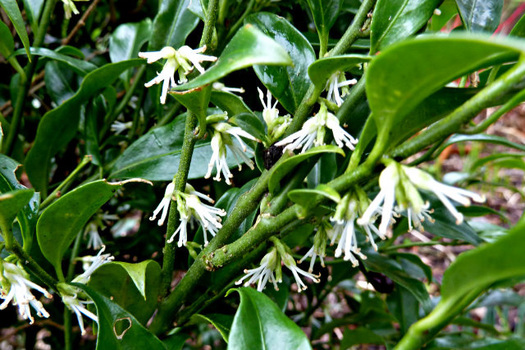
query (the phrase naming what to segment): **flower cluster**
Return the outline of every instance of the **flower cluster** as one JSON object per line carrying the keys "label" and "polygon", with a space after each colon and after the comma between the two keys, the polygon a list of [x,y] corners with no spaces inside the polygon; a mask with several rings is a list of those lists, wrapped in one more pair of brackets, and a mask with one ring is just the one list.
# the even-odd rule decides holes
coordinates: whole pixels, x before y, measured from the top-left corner
{"label": "flower cluster", "polygon": [[83,263],[84,272],[80,275],[74,278],[72,281],[76,283],[87,284],[91,276],[95,270],[106,263],[113,261],[114,257],[110,254],[101,254],[105,251],[105,247],[103,244],[99,252],[96,256],[86,256],[76,259]]}
{"label": "flower cluster", "polygon": [[92,312],[87,309],[85,305],[93,304],[93,301],[89,300],[83,291],[73,286],[69,285],[65,283],[59,283],[57,286],[64,304],[68,309],[75,313],[82,335],[86,335],[86,332],[84,324],[83,315],[98,323],[98,317]]}
{"label": "flower cluster", "polygon": [[306,284],[302,281],[301,276],[311,279],[315,284],[319,282],[319,276],[315,275],[310,272],[306,272],[298,267],[293,257],[290,253],[290,249],[284,244],[276,238],[272,236],[271,240],[274,245],[262,259],[259,267],[252,269],[245,269],[243,273],[247,274],[235,283],[238,285],[242,284],[247,279],[243,286],[248,286],[256,282],[257,282],[257,290],[262,291],[265,287],[267,282],[269,281],[273,284],[275,289],[278,290],[277,283],[282,282],[282,264],[292,272],[299,291],[307,289]]}
{"label": "flower cluster", "polygon": [[78,16],[79,12],[76,6],[73,1],[74,0],[62,0],[66,19],[70,19],[72,14],[72,13]]}
{"label": "flower cluster", "polygon": [[[230,185],[233,175],[230,170],[226,158],[228,148],[231,151],[237,161],[239,170],[242,169],[241,161],[245,163],[250,169],[254,169],[254,162],[245,154],[248,152],[254,155],[254,151],[248,150],[247,146],[241,138],[241,137],[258,142],[259,140],[239,127],[235,127],[226,122],[227,114],[222,114],[218,115],[212,115],[207,118],[208,122],[208,129],[212,135],[211,140],[211,147],[213,152],[208,167],[208,171],[204,178],[210,178],[214,167],[216,170],[216,175],[213,179],[217,181],[221,181],[221,173],[225,178],[225,182]],[[236,140],[238,144],[235,143],[232,137]]]}
{"label": "flower cluster", "polygon": [[343,72],[335,72],[329,79],[328,83],[328,87],[327,100],[328,100],[334,103],[338,106],[341,106],[343,102],[344,102],[342,98],[346,96],[349,92],[349,86],[357,83],[357,80],[355,79],[346,80],[345,73]]}
{"label": "flower cluster", "polygon": [[285,146],[283,151],[289,150],[293,150],[301,148],[301,153],[302,153],[314,146],[324,145],[324,140],[327,128],[332,132],[335,143],[341,148],[345,146],[351,150],[354,150],[354,146],[358,141],[341,127],[336,116],[329,112],[328,111],[326,106],[323,102],[318,113],[304,123],[302,129],[294,133],[275,144],[277,146]]}
{"label": "flower cluster", "polygon": [[266,99],[265,102],[264,94],[262,90],[258,88],[259,97],[263,107],[262,115],[265,122],[267,126],[267,133],[269,140],[269,144],[266,146],[270,146],[273,142],[281,137],[284,133],[291,122],[291,115],[279,116],[279,112],[276,107],[278,102],[277,100],[272,106],[272,96],[269,90],[267,90]]}
{"label": "flower cluster", "polygon": [[[485,198],[473,192],[440,183],[434,179],[427,173],[416,168],[402,165],[391,160],[380,175],[379,180],[380,191],[358,221],[359,225],[365,225],[375,221],[379,211],[381,214],[381,222],[379,226],[379,234],[386,235],[396,212],[394,204],[397,202],[398,211],[407,210],[410,228],[412,228],[412,222],[417,229],[422,228],[422,221],[430,218],[429,204],[423,201],[417,189],[433,192],[443,204],[456,219],[457,224],[463,223],[463,216],[455,207],[450,200],[451,199],[465,206],[471,205],[471,199],[477,202],[484,202]],[[382,209],[379,205],[383,204]]]}
{"label": "flower cluster", "polygon": [[180,223],[178,227],[168,240],[169,244],[173,241],[177,235],[179,235],[178,246],[186,246],[187,240],[187,224],[193,219],[199,222],[203,230],[204,241],[206,246],[208,243],[207,231],[214,237],[218,231],[222,227],[221,220],[221,216],[227,215],[223,209],[218,208],[202,203],[201,198],[213,205],[214,201],[211,198],[195,190],[191,185],[187,184],[185,192],[175,191],[173,181],[167,187],[163,199],[150,218],[150,220],[155,220],[159,212],[162,211],[161,217],[158,221],[159,227],[163,224],[168,212],[170,204],[172,199],[177,202],[177,208],[180,218]]}
{"label": "flower cluster", "polygon": [[176,50],[168,46],[159,51],[147,52],[139,52],[138,57],[147,59],[147,63],[152,63],[162,59],[167,59],[161,72],[153,79],[145,84],[146,88],[162,82],[162,91],[160,99],[161,104],[165,104],[168,90],[172,87],[177,86],[174,75],[177,70],[179,74],[179,84],[187,83],[187,76],[195,67],[201,74],[205,71],[200,63],[206,61],[213,62],[217,60],[217,57],[201,54],[206,50],[206,46],[194,50],[187,46],[183,46]]}
{"label": "flower cluster", "polygon": [[35,320],[31,314],[30,306],[34,309],[39,317],[49,317],[49,313],[45,309],[42,303],[31,293],[31,289],[37,290],[47,298],[52,298],[51,294],[46,290],[33,282],[29,280],[29,275],[20,267],[12,263],[0,260],[0,279],[1,293],[0,298],[4,300],[0,305],[0,309],[4,309],[11,303],[18,307],[18,312],[23,319],[28,319],[31,325]]}

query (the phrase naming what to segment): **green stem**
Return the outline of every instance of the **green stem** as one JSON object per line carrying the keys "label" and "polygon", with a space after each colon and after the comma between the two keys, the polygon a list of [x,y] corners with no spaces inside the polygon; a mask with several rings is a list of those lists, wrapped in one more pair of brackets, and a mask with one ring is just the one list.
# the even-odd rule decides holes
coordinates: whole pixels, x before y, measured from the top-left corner
{"label": "green stem", "polygon": [[233,36],[242,25],[245,18],[252,11],[255,1],[256,0],[250,0],[250,1],[246,7],[246,9],[239,19],[238,19],[228,32],[226,38],[223,42],[228,43]]}
{"label": "green stem", "polygon": [[[18,132],[22,117],[23,109],[36,67],[37,61],[37,57],[33,56],[31,61],[26,66],[24,70],[26,75],[26,80],[21,79],[18,93],[16,101],[14,105],[13,118],[12,116],[9,132],[3,148],[4,154],[11,154],[16,140],[18,136]],[[47,0],[45,4],[40,24],[33,43],[32,47],[40,47],[44,40],[50,21],[55,6],[56,0]]]}
{"label": "green stem", "polygon": [[82,232],[79,232],[74,242],[71,255],[67,273],[66,277],[68,281],[72,281],[75,270],[75,260],[78,255],[78,253],[80,249],[80,245],[82,236]]}
{"label": "green stem", "polygon": [[476,116],[483,109],[490,107],[492,101],[514,89],[516,84],[520,83],[525,75],[525,59],[521,58],[516,65],[499,78],[492,84],[486,87],[472,98],[456,109],[450,115],[436,123],[424,132],[395,148],[389,155],[394,158],[406,158],[416,153],[420,150],[437,142],[455,132],[464,124]]}
{"label": "green stem", "polygon": [[209,46],[212,42],[214,29],[215,29],[215,25],[217,20],[219,0],[210,0],[208,4],[207,11],[207,17],[205,22],[203,31],[200,42],[199,47],[205,46]]}
{"label": "green stem", "polygon": [[14,253],[23,264],[25,268],[26,267],[31,271],[42,281],[49,287],[55,290],[57,290],[56,286],[58,282],[45,271],[32,257],[28,255],[16,241],[13,242],[10,248],[6,245],[5,249]]}
{"label": "green stem", "polygon": [[92,161],[92,157],[89,155],[85,155],[81,162],[61,184],[42,202],[40,206],[40,210],[48,206],[52,202],[63,194],[61,191],[68,187],[70,183],[74,180],[81,170]]}
{"label": "green stem", "polygon": [[65,306],[63,311],[64,323],[64,339],[65,347],[63,347],[67,350],[72,350],[72,316],[70,310],[66,307]]}

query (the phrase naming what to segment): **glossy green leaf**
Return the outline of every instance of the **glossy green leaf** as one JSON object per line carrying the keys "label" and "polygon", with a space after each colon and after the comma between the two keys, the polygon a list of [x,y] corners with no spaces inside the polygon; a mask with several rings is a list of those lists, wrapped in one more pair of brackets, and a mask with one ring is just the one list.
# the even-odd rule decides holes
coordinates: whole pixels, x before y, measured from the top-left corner
{"label": "glossy green leaf", "polygon": [[186,334],[177,333],[177,334],[168,337],[162,341],[166,348],[170,350],[182,350],[186,342],[186,341],[190,336]]}
{"label": "glossy green leaf", "polygon": [[371,30],[371,52],[374,53],[385,48],[393,43],[404,39],[415,33],[425,25],[432,16],[436,7],[440,4],[441,0],[378,0],[372,17]]}
{"label": "glossy green leaf", "polygon": [[[38,216],[38,212],[40,200],[40,196],[39,193],[34,193],[33,197],[25,207],[18,214],[17,219],[19,223],[23,241],[23,247],[25,251],[30,251],[33,240],[34,230]],[[21,189],[23,190],[27,188],[19,183],[15,175],[15,171],[19,168],[20,164],[7,156],[0,154],[0,193],[4,193]]]}
{"label": "glossy green leaf", "polygon": [[521,144],[515,143],[511,141],[504,137],[493,135],[484,134],[468,135],[455,134],[450,137],[445,144],[443,144],[437,152],[439,154],[443,149],[452,144],[464,142],[484,142],[488,143],[501,145],[507,147],[516,149],[521,151],[525,151],[525,146]]}
{"label": "glossy green leaf", "polygon": [[[519,43],[510,39],[494,41],[484,36],[464,35],[455,35],[447,37],[427,35],[401,42],[388,48],[371,62],[366,72],[366,90],[373,116],[380,134],[387,135],[394,126],[393,135],[402,130],[396,126],[403,124],[414,108],[453,79],[483,67],[515,60],[522,49]],[[391,69],[398,66],[400,69]],[[404,63],[399,66],[400,61]]]}
{"label": "glossy green leaf", "polygon": [[140,263],[133,264],[122,262],[111,262],[103,265],[96,270],[92,275],[89,281],[88,285],[101,294],[109,298],[134,316],[138,320],[145,325],[155,310],[157,303],[157,298],[159,290],[161,270],[159,264],[151,260],[147,260]]}
{"label": "glossy green leaf", "polygon": [[122,185],[122,183],[109,183],[104,180],[99,180],[76,188],[58,199],[49,206],[41,215],[38,221],[36,233],[39,245],[44,256],[57,270],[61,270],[61,261],[66,251],[77,235],[78,233],[103,204],[107,202]]}
{"label": "glossy green leaf", "polygon": [[44,0],[23,0],[24,6],[25,11],[31,25],[31,26],[33,33],[36,33],[38,29],[38,25],[41,11],[43,6]]}
{"label": "glossy green leaf", "polygon": [[105,88],[113,83],[118,77],[123,72],[127,69],[144,64],[143,60],[138,59],[109,64],[95,70],[87,75],[82,82],[80,88],[74,96],[58,107],[46,113],[40,122],[38,128],[35,142],[26,159],[25,167],[29,178],[34,187],[45,194],[47,186],[49,173],[50,159],[75,136],[80,118],[80,105],[99,93]]}
{"label": "glossy green leaf", "polygon": [[324,45],[326,45],[328,41],[329,36],[329,32],[336,20],[339,14],[341,8],[342,0],[308,0],[307,2],[311,12],[317,30],[321,41],[325,41]]}
{"label": "glossy green leaf", "polygon": [[332,57],[328,57],[320,59],[311,64],[308,69],[308,74],[313,83],[316,85],[324,88],[331,75],[337,72],[345,72],[365,62],[369,62],[372,58],[371,56],[355,54],[347,54],[349,55],[344,55]]}
{"label": "glossy green leaf", "polygon": [[211,91],[211,85],[207,85],[201,87],[186,91],[180,92],[172,92],[171,94],[175,99],[192,112],[196,115],[199,123],[200,128],[206,126],[207,109],[209,104]]}
{"label": "glossy green leaf", "polygon": [[[49,49],[43,48],[37,48],[31,47],[30,50],[31,54],[34,55],[43,57],[58,61],[66,64],[79,75],[84,76],[98,67],[89,62],[72,57]],[[23,50],[18,50],[14,52],[14,55],[21,55],[25,54]]]}
{"label": "glossy green leaf", "polygon": [[45,66],[45,73],[44,80],[46,84],[46,88],[47,92],[53,101],[58,106],[75,95],[76,87],[76,75],[70,70],[65,67],[63,63],[55,61],[48,61]]}
{"label": "glossy green leaf", "polygon": [[460,15],[467,29],[473,32],[477,32],[484,31],[489,33],[493,33],[499,25],[504,3],[504,0],[456,0]]}
{"label": "glossy green leaf", "polygon": [[25,50],[27,56],[31,61],[31,54],[29,50],[30,46],[29,39],[26,30],[24,21],[18,5],[18,1],[8,0],[0,0],[0,5],[8,16],[16,31],[20,38]]}
{"label": "glossy green leaf", "polygon": [[1,22],[0,23],[0,54],[4,56],[4,58],[8,58],[14,50],[14,40],[8,27],[5,23]]}
{"label": "glossy green leaf", "polygon": [[351,330],[349,329],[345,330],[343,334],[343,338],[341,341],[341,346],[343,349],[347,349],[359,344],[372,344],[385,345],[385,341],[381,336],[369,329],[364,327],[360,327]]}
{"label": "glossy green leaf", "polygon": [[455,0],[444,0],[439,7],[439,13],[434,13],[431,19],[429,29],[434,32],[439,32],[452,18],[458,14],[457,6]]}
{"label": "glossy green leaf", "polygon": [[218,314],[209,314],[205,315],[199,314],[194,314],[190,320],[190,324],[204,323],[208,323],[213,325],[219,332],[226,343],[228,343],[228,339],[230,331],[231,330],[234,317],[232,315]]}
{"label": "glossy green leaf", "polygon": [[288,21],[282,17],[269,13],[260,12],[249,16],[244,21],[251,24],[273,39],[287,52],[287,56],[291,57],[291,62],[281,63],[286,64],[293,62],[293,66],[270,66],[266,63],[262,63],[254,67],[255,72],[264,85],[288,112],[294,113],[300,104],[310,85],[310,80],[307,74],[309,65],[315,61],[316,57],[315,52],[306,38],[293,26]]}
{"label": "glossy green leaf", "polygon": [[285,176],[293,170],[297,165],[306,160],[314,156],[323,154],[324,153],[336,153],[344,156],[344,153],[342,149],[336,146],[332,145],[326,145],[313,148],[304,152],[289,158],[282,162],[277,166],[272,169],[272,173],[269,180],[268,186],[270,193],[274,193],[278,187],[281,180]]}
{"label": "glossy green leaf", "polygon": [[238,126],[259,140],[263,141],[267,141],[268,139],[266,134],[265,127],[262,121],[252,113],[242,113],[235,116],[231,121]]}
{"label": "glossy green leaf", "polygon": [[[129,178],[138,177],[153,181],[168,181],[173,179],[173,175],[177,172],[179,164],[184,134],[185,115],[180,115],[171,123],[152,130],[144,135],[127,148],[114,165],[110,178]],[[204,177],[208,170],[208,165],[213,152],[210,145],[210,138],[198,142],[195,146],[188,175],[188,179],[195,179]],[[229,151],[226,158],[230,169],[239,163]],[[246,154],[250,157],[252,154]]]}
{"label": "glossy green leaf", "polygon": [[525,37],[525,16],[522,16],[519,20],[515,25],[509,34],[509,36],[513,36],[523,38]]}
{"label": "glossy green leaf", "polygon": [[225,112],[227,112],[230,117],[232,117],[242,113],[253,113],[250,109],[245,103],[242,98],[232,93],[220,91],[212,90],[210,101],[216,106]]}
{"label": "glossy green leaf", "polygon": [[329,199],[337,203],[341,200],[340,195],[334,190],[330,187],[322,184],[313,189],[296,189],[289,192],[288,196],[290,200],[304,207],[309,207],[312,202],[317,202],[320,198],[324,197]]}
{"label": "glossy green leaf", "polygon": [[159,50],[166,46],[171,46],[177,49],[184,44],[188,35],[193,31],[199,22],[199,18],[188,9],[191,0],[162,0],[157,15],[154,20],[153,24],[152,33],[155,33],[150,40],[148,51],[152,51]]}
{"label": "glossy green leaf", "polygon": [[97,350],[103,350],[116,349],[114,350],[127,349],[167,350],[166,346],[154,335],[141,325],[141,323],[131,314],[122,308],[116,303],[88,287],[80,284],[75,284],[75,286],[85,291],[94,302],[97,310],[98,321]]}
{"label": "glossy green leaf", "polygon": [[137,58],[139,50],[142,46],[150,37],[152,24],[151,20],[148,18],[140,22],[134,23],[125,23],[118,26],[110,36],[109,41],[109,54],[110,58],[113,63],[135,58]]}
{"label": "glossy green leaf", "polygon": [[363,264],[370,270],[384,274],[396,283],[404,287],[420,302],[425,310],[431,309],[431,301],[427,290],[424,284],[420,281],[408,275],[397,262],[371,250],[367,250],[365,253],[367,259],[363,260]]}
{"label": "glossy green leaf", "polygon": [[396,318],[399,323],[401,330],[402,334],[406,333],[411,324],[415,323],[419,317],[419,304],[417,300],[409,291],[402,287],[396,287],[393,292],[387,296],[387,303],[389,310]]}
{"label": "glossy green leaf", "polygon": [[291,65],[292,61],[286,51],[275,41],[250,24],[241,27],[225,48],[215,64],[204,73],[185,84],[179,85],[173,89],[178,91],[189,90],[208,84],[212,83],[234,71],[256,65]]}
{"label": "glossy green leaf", "polygon": [[239,293],[241,298],[240,304],[235,316],[229,337],[228,350],[262,349],[311,349],[308,339],[302,330],[281,311],[274,302],[262,293],[250,288],[238,288],[230,291],[235,291]]}
{"label": "glossy green leaf", "polygon": [[11,231],[13,222],[18,214],[29,202],[33,196],[35,190],[29,189],[20,189],[0,194],[0,227],[2,230],[4,235]]}

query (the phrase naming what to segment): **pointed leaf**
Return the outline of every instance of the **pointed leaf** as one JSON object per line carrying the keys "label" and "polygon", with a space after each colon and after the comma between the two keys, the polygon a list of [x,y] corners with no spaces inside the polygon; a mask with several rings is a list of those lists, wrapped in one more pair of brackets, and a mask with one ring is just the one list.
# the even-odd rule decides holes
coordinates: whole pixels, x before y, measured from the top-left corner
{"label": "pointed leaf", "polygon": [[250,134],[259,140],[263,141],[267,141],[267,137],[264,124],[261,120],[252,113],[242,113],[231,119],[231,122],[242,128],[242,129]]}
{"label": "pointed leaf", "polygon": [[326,185],[320,185],[315,189],[299,189],[293,190],[288,193],[288,197],[295,203],[299,204],[303,207],[309,207],[312,202],[316,202],[323,197],[327,198],[337,203],[341,200],[340,195],[334,190]]}
{"label": "pointed leaf", "polygon": [[456,0],[460,15],[467,29],[473,32],[486,31],[484,32],[493,33],[499,25],[504,3],[504,0]]}
{"label": "pointed leaf", "polygon": [[6,24],[0,21],[0,54],[4,56],[4,58],[8,58],[14,50],[14,40],[8,27]]}
{"label": "pointed leaf", "polygon": [[197,116],[198,121],[201,128],[205,127],[206,124],[207,110],[209,104],[211,91],[211,85],[208,85],[186,91],[178,92],[171,92],[171,94],[175,99],[192,112]]}
{"label": "pointed leaf", "polygon": [[467,135],[455,134],[450,137],[445,144],[441,146],[437,153],[438,154],[442,152],[444,148],[452,144],[463,142],[485,142],[489,143],[502,145],[506,147],[513,148],[518,150],[525,151],[525,146],[521,144],[515,143],[511,141],[504,137],[493,135],[481,134],[471,135]]}
{"label": "pointed leaf", "polygon": [[73,284],[77,287],[85,291],[94,302],[97,310],[98,321],[97,350],[116,349],[114,350],[127,349],[167,350],[162,342],[145,328],[129,313],[114,302],[90,288],[84,285],[78,284]]}
{"label": "pointed leaf", "polygon": [[277,166],[272,169],[272,173],[269,180],[268,186],[270,193],[274,193],[274,192],[278,187],[282,178],[292,171],[297,165],[306,160],[314,156],[323,154],[324,153],[336,153],[344,156],[344,153],[342,149],[336,146],[332,145],[326,145],[324,146],[315,147],[303,153],[294,156],[284,161]]}
{"label": "pointed leaf", "polygon": [[26,54],[31,62],[31,55],[29,49],[30,45],[28,36],[26,31],[25,24],[20,11],[17,1],[9,0],[0,0],[0,5],[8,16],[16,31],[20,38],[23,45],[25,49]]}
{"label": "pointed leaf", "polygon": [[325,45],[327,43],[329,36],[329,32],[336,20],[338,16],[341,9],[342,0],[308,0],[307,2],[311,12],[318,34],[319,32],[320,39],[325,41]]}
{"label": "pointed leaf", "polygon": [[365,62],[369,62],[373,57],[371,56],[355,54],[350,54],[348,55],[344,55],[319,59],[310,65],[308,69],[308,74],[313,83],[316,85],[324,88],[331,75],[337,72],[345,72]]}
{"label": "pointed leaf", "polygon": [[263,63],[253,68],[261,81],[266,87],[288,112],[294,113],[300,104],[309,87],[310,83],[307,73],[309,65],[315,61],[316,57],[315,52],[306,38],[293,26],[288,21],[282,17],[269,13],[260,12],[249,16],[244,21],[253,25],[276,41],[287,52],[294,66],[284,67],[269,66]]}
{"label": "pointed leaf", "polygon": [[241,298],[240,304],[235,316],[229,337],[228,350],[263,349],[294,349],[298,350],[307,349],[311,349],[308,339],[302,330],[292,321],[282,313],[274,302],[262,293],[250,288],[237,288],[229,291],[235,291],[239,293]]}
{"label": "pointed leaf", "polygon": [[204,323],[208,323],[213,325],[219,332],[226,343],[228,343],[228,339],[234,318],[232,315],[218,314],[209,314],[205,315],[199,314],[194,314],[190,320],[190,324]]}
{"label": "pointed leaf", "polygon": [[152,36],[148,50],[150,51],[159,50],[166,46],[170,46],[176,49],[183,45],[187,37],[195,28],[199,22],[199,18],[188,9],[191,0],[161,0],[158,13],[154,20],[152,32],[156,34]]}
{"label": "pointed leaf", "polygon": [[[97,66],[89,62],[68,56],[68,55],[44,48],[37,48],[31,47],[30,50],[31,54],[36,56],[40,56],[61,62],[67,64],[74,71],[81,76],[84,76],[97,68]],[[24,50],[18,50],[13,53],[17,56],[25,54]]]}
{"label": "pointed leaf", "polygon": [[41,215],[38,221],[36,233],[39,245],[44,256],[56,269],[61,269],[61,262],[64,254],[72,242],[83,227],[102,205],[107,202],[122,185],[122,183],[109,183],[104,180],[99,180],[79,187],[61,197],[51,204]]}
{"label": "pointed leaf", "polygon": [[403,40],[413,34],[426,25],[428,21],[432,16],[436,7],[441,3],[441,0],[378,0],[372,17],[371,30],[371,52],[374,53],[385,48],[395,42]]}
{"label": "pointed leaf", "polygon": [[228,113],[229,116],[232,117],[237,115],[241,113],[253,113],[250,109],[245,103],[242,98],[232,93],[212,90],[211,97],[210,99],[213,104],[222,110]]}
{"label": "pointed leaf", "polygon": [[14,220],[19,212],[23,207],[27,205],[33,196],[35,190],[29,189],[20,189],[0,194],[0,227],[2,230],[4,235],[9,233],[12,229],[12,225]]}
{"label": "pointed leaf", "polygon": [[24,8],[30,22],[33,33],[36,33],[38,29],[38,24],[40,16],[41,11],[43,6],[44,0],[23,0],[24,6]]}
{"label": "pointed leaf", "polygon": [[113,63],[131,59],[133,58],[137,58],[139,50],[146,41],[150,38],[152,25],[151,20],[148,18],[140,22],[134,23],[126,23],[117,27],[110,37],[109,42],[109,54],[110,58]]}
{"label": "pointed leaf", "polygon": [[25,165],[28,176],[33,186],[45,195],[48,182],[50,159],[62,148],[69,143],[76,133],[80,117],[80,105],[101,92],[105,88],[113,83],[118,77],[123,72],[127,69],[141,65],[145,63],[142,59],[132,60],[109,64],[95,70],[87,75],[82,82],[80,88],[74,96],[58,107],[46,113],[40,122],[38,128],[35,142],[27,156]]}
{"label": "pointed leaf", "polygon": [[234,71],[256,65],[291,65],[292,61],[286,51],[276,42],[269,37],[265,35],[258,29],[253,26],[248,24],[241,28],[234,36],[228,44],[215,64],[201,75],[185,84],[180,85],[174,88],[174,90],[180,91],[193,89],[213,82],[225,76]]}

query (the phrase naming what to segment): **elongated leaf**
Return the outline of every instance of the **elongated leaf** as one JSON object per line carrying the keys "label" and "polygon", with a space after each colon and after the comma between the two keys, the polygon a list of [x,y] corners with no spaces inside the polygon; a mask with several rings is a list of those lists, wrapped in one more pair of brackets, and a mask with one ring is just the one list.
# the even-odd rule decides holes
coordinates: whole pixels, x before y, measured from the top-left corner
{"label": "elongated leaf", "polygon": [[210,99],[213,104],[222,110],[228,113],[229,116],[232,117],[242,113],[253,113],[240,97],[232,93],[212,90],[211,97]]}
{"label": "elongated leaf", "polygon": [[347,55],[344,55],[319,59],[310,65],[308,69],[308,74],[313,83],[318,86],[324,87],[331,75],[337,72],[342,72],[347,71],[364,62],[368,62],[373,58],[370,56],[354,54]]}
{"label": "elongated leaf", "polygon": [[489,33],[493,33],[499,25],[504,3],[504,0],[456,0],[460,15],[467,29],[474,32],[484,31]]}
{"label": "elongated leaf", "polygon": [[315,52],[306,38],[294,27],[285,19],[274,14],[261,12],[247,17],[245,22],[251,24],[273,39],[280,45],[281,45],[291,58],[294,66],[286,67],[280,67],[270,66],[264,63],[253,68],[261,81],[266,87],[288,112],[294,113],[306,93],[310,83],[307,73],[309,65],[316,60]]}
{"label": "elongated leaf", "polygon": [[234,71],[256,65],[291,65],[292,61],[286,51],[276,42],[256,28],[252,25],[244,25],[234,36],[228,44],[215,64],[201,75],[185,84],[180,85],[174,88],[174,90],[180,91],[193,89],[213,82],[225,76]]}
{"label": "elongated leaf", "polygon": [[94,302],[97,310],[98,322],[97,350],[116,349],[114,350],[127,349],[167,350],[164,344],[154,335],[141,325],[139,321],[129,313],[114,302],[90,288],[80,284],[75,284],[75,286],[85,291]]}
{"label": "elongated leaf", "polygon": [[192,112],[197,116],[200,128],[204,128],[206,124],[207,110],[209,104],[211,91],[211,85],[207,85],[202,87],[201,87],[187,91],[179,92],[172,92],[171,94],[175,99]]}
{"label": "elongated leaf", "polygon": [[262,141],[268,141],[268,138],[266,134],[265,127],[262,121],[252,113],[241,113],[230,120],[238,126],[242,128],[242,129],[258,139]]}
{"label": "elongated leaf", "polygon": [[[93,64],[86,61],[71,57],[67,55],[44,48],[37,48],[31,47],[30,51],[32,55],[40,56],[44,57],[64,63],[70,66],[72,70],[73,70],[81,76],[84,76],[98,67]],[[25,54],[23,50],[18,50],[14,52],[14,55],[21,55]]]}
{"label": "elongated leaf", "polygon": [[150,37],[152,24],[149,18],[140,22],[134,23],[126,23],[117,27],[110,37],[109,42],[109,54],[110,58],[113,63],[136,58],[141,47]]}
{"label": "elongated leaf", "polygon": [[440,4],[441,0],[379,0],[376,5],[372,18],[371,31],[371,52],[374,53],[385,48],[393,43],[404,39],[415,33],[424,26],[432,16],[436,7]]}
{"label": "elongated leaf", "polygon": [[344,156],[344,152],[339,147],[332,145],[326,145],[313,148],[303,153],[294,156],[286,160],[273,169],[272,173],[270,177],[268,185],[270,193],[273,193],[277,189],[282,178],[292,171],[297,165],[304,161],[313,156],[320,155],[324,153],[336,153]]}
{"label": "elongated leaf", "polygon": [[342,0],[308,0],[307,2],[313,17],[315,25],[319,35],[320,40],[324,41],[323,46],[327,44],[329,37],[329,32],[336,20],[339,14],[341,8]]}
{"label": "elongated leaf", "polygon": [[79,187],[60,198],[53,203],[43,212],[38,221],[36,233],[39,245],[44,256],[57,270],[61,270],[61,262],[64,254],[78,233],[88,221],[104,203],[106,203],[122,185],[121,183],[109,183],[104,180],[99,180]]}
{"label": "elongated leaf", "polygon": [[263,349],[294,349],[298,350],[307,349],[312,349],[306,336],[299,327],[282,313],[274,302],[262,293],[250,288],[239,288],[229,291],[235,291],[239,293],[241,298],[241,302],[234,319],[229,337],[228,350]]}
{"label": "elongated leaf", "polygon": [[203,323],[207,323],[211,324],[218,330],[222,337],[225,342],[228,343],[228,339],[230,331],[231,330],[234,317],[230,315],[220,314],[210,314],[204,315],[200,314],[196,314],[191,317],[190,322],[192,324]]}
{"label": "elongated leaf", "polygon": [[[462,75],[493,64],[502,63],[516,59],[521,49],[519,42],[511,40],[502,40],[494,41],[487,37],[468,35],[455,35],[450,37],[430,36],[422,36],[412,40],[408,40],[388,48],[371,62],[366,72],[366,90],[373,116],[380,133],[385,135],[395,127],[391,134],[395,134],[403,130],[397,126],[403,124],[412,110],[426,98],[452,80]],[[394,69],[400,62],[404,63],[398,69]]]}
{"label": "elongated leaf", "polygon": [[144,64],[143,60],[138,59],[109,64],[95,70],[87,75],[82,82],[80,88],[74,96],[58,107],[46,113],[40,122],[38,128],[35,142],[26,159],[25,167],[29,178],[34,187],[45,194],[47,187],[49,172],[49,162],[52,156],[68,143],[76,134],[80,116],[80,105],[92,97],[98,94],[106,87],[112,84],[118,77],[123,72],[127,69]]}
{"label": "elongated leaf", "polygon": [[352,346],[360,344],[372,344],[385,345],[385,340],[381,336],[369,329],[364,327],[360,327],[352,330],[345,330],[343,334],[343,338],[341,342],[341,347],[345,349],[351,348]]}
{"label": "elongated leaf", "polygon": [[30,22],[33,33],[36,33],[38,29],[38,23],[41,11],[43,6],[44,0],[23,0],[24,6],[24,8]]}
{"label": "elongated leaf", "polygon": [[325,197],[337,203],[340,201],[340,197],[338,193],[330,187],[324,185],[320,185],[315,189],[299,189],[293,190],[288,193],[288,197],[294,202],[304,207],[308,207],[312,202],[317,202],[317,197]]}
{"label": "elongated leaf", "polygon": [[437,151],[438,153],[448,146],[456,143],[473,141],[474,142],[484,142],[501,145],[523,151],[525,151],[525,146],[521,144],[515,143],[510,141],[504,137],[493,135],[482,134],[470,135],[466,135],[456,134],[451,136],[443,146]]}
{"label": "elongated leaf", "polygon": [[111,262],[103,265],[96,270],[92,275],[89,281],[88,285],[98,292],[107,297],[132,314],[144,325],[152,315],[157,305],[157,300],[160,284],[160,276],[161,270],[159,264],[151,260],[147,260],[140,263],[135,264],[120,262]]}
{"label": "elongated leaf", "polygon": [[75,95],[76,87],[76,75],[70,70],[65,67],[63,63],[55,61],[48,61],[45,66],[45,74],[44,78],[46,85],[46,90],[53,101],[58,106]]}
{"label": "elongated leaf", "polygon": [[[129,178],[138,177],[153,181],[167,181],[172,179],[178,168],[179,164],[182,145],[184,135],[185,115],[180,115],[171,123],[162,127],[154,129],[141,137],[130,146],[124,152],[116,162],[112,170],[110,178]],[[202,178],[208,172],[208,164],[213,153],[210,144],[210,137],[205,140],[197,142],[193,154],[188,177],[190,179]],[[238,164],[237,161],[231,152],[227,152],[227,164],[231,168]],[[247,157],[251,157],[251,153],[247,153]]]}
{"label": "elongated leaf", "polygon": [[9,29],[5,23],[1,22],[0,23],[0,53],[5,57],[3,58],[8,58],[14,50],[14,40]]}
{"label": "elongated leaf", "polygon": [[11,231],[11,228],[14,220],[23,207],[27,205],[33,196],[34,190],[30,189],[21,189],[13,191],[7,192],[0,194],[0,227],[2,230],[4,235]]}
{"label": "elongated leaf", "polygon": [[25,24],[20,11],[17,1],[9,0],[0,0],[0,5],[4,10],[8,16],[21,40],[25,50],[27,56],[31,61],[31,54],[29,50],[30,45],[28,36],[26,31]]}

